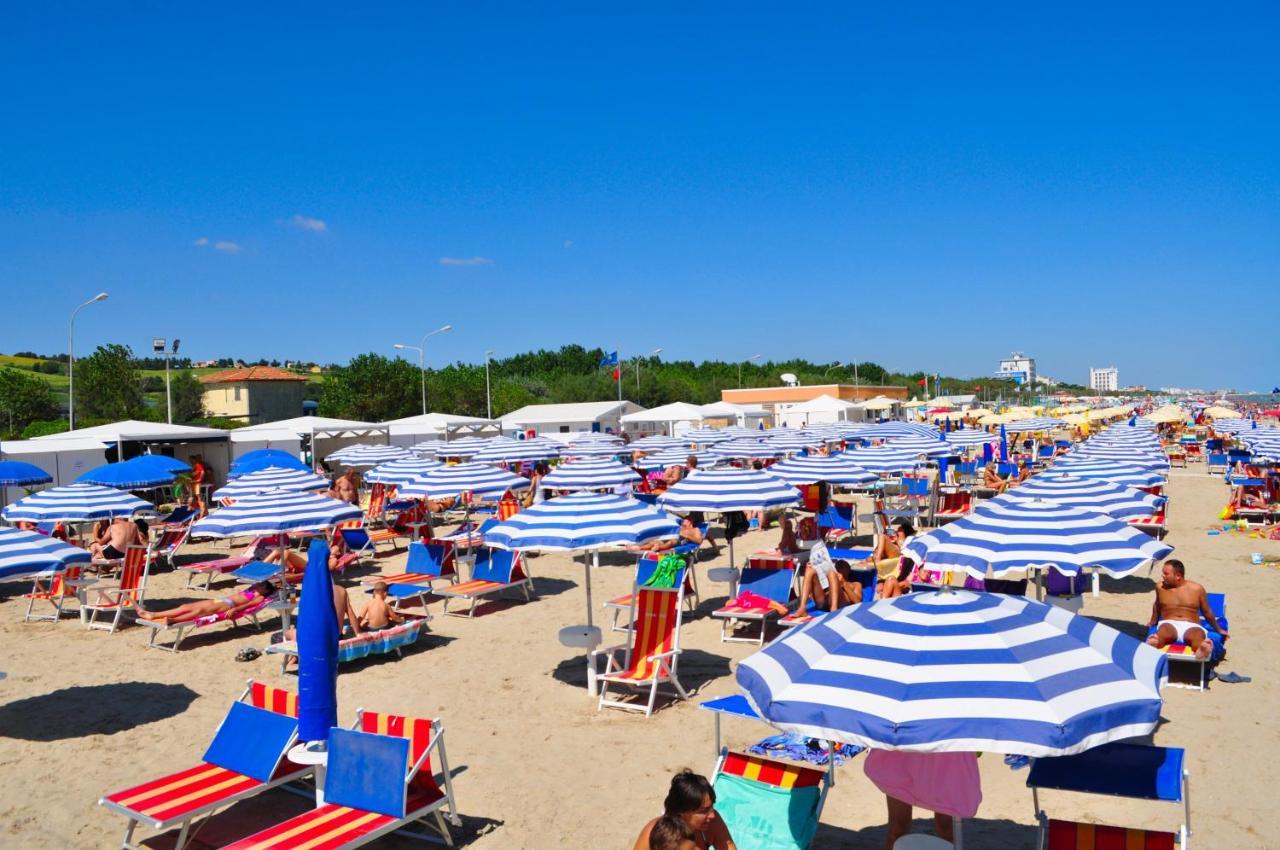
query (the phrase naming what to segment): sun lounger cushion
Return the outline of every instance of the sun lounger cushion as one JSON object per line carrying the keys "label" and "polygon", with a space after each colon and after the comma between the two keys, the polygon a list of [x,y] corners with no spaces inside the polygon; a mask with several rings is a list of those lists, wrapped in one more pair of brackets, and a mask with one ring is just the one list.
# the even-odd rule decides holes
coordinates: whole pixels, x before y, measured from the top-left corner
{"label": "sun lounger cushion", "polygon": [[[366,632],[341,640],[338,646],[338,659],[340,663],[352,661],[372,655],[389,653],[416,642],[420,636],[425,620],[418,618],[390,628]],[[297,655],[297,641],[286,641],[269,646],[267,652],[275,654]]]}
{"label": "sun lounger cushion", "polygon": [[404,779],[408,769],[410,741],[404,737],[378,735],[358,731],[336,728],[330,731],[328,765],[324,790],[326,802],[399,818],[405,815],[407,787]]}
{"label": "sun lounger cushion", "polygon": [[256,583],[269,580],[280,574],[282,570],[279,564],[268,563],[263,561],[252,561],[235,570],[231,574],[237,581],[245,583]]}
{"label": "sun lounger cushion", "polygon": [[801,767],[782,766],[764,759],[742,759],[743,776],[723,771],[714,780],[717,813],[722,817],[739,846],[772,850],[802,850],[810,845],[818,825],[817,811],[821,797],[821,773]]}
{"label": "sun lounger cushion", "polygon": [[232,706],[202,758],[205,762],[252,778],[260,782],[269,782],[276,768],[281,754],[297,730],[297,720],[236,701]]}
{"label": "sun lounger cushion", "polygon": [[204,763],[180,772],[168,775],[129,789],[108,795],[102,799],[130,814],[137,814],[157,824],[181,822],[185,817],[260,787],[262,783],[248,776],[210,764]]}

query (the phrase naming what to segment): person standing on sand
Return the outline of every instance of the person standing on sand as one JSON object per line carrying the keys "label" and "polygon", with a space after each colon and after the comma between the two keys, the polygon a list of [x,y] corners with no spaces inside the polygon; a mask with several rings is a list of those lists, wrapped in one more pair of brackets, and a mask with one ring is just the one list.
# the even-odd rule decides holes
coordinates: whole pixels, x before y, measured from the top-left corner
{"label": "person standing on sand", "polygon": [[1181,561],[1171,558],[1163,564],[1161,584],[1156,587],[1156,598],[1148,628],[1156,627],[1157,631],[1146,640],[1148,644],[1160,650],[1175,642],[1184,643],[1193,650],[1198,659],[1209,659],[1215,646],[1199,624],[1202,616],[1225,642],[1230,636],[1222,626],[1208,604],[1205,588],[1200,583],[1185,580],[1185,567]]}

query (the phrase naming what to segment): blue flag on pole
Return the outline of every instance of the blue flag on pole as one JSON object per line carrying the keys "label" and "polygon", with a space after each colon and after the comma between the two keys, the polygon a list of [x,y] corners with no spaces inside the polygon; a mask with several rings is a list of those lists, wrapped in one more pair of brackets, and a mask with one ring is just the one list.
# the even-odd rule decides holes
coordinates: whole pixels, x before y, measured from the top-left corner
{"label": "blue flag on pole", "polygon": [[618,353],[616,350],[606,354],[601,358],[599,365],[601,367],[614,366],[618,366]]}

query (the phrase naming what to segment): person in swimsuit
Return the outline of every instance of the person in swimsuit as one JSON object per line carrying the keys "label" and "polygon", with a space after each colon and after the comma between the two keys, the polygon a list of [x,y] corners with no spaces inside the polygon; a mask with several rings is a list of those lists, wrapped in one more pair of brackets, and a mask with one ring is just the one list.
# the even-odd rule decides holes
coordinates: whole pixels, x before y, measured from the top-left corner
{"label": "person in swimsuit", "polygon": [[139,619],[160,623],[166,625],[189,622],[206,616],[231,612],[235,614],[258,603],[275,593],[276,587],[269,582],[260,582],[244,590],[214,599],[186,603],[170,609],[154,612],[147,611],[139,605],[135,606],[135,613]]}
{"label": "person in swimsuit", "polygon": [[911,523],[903,517],[897,517],[889,526],[877,541],[872,554],[861,563],[875,566],[880,580],[898,576],[903,544],[917,533]]}
{"label": "person in swimsuit", "polygon": [[1160,650],[1172,643],[1183,643],[1192,649],[1198,659],[1209,659],[1215,647],[1199,623],[1202,616],[1225,642],[1229,637],[1227,630],[1223,629],[1209,605],[1204,587],[1196,582],[1185,580],[1185,565],[1177,559],[1170,559],[1163,564],[1161,584],[1156,587],[1156,598],[1148,628],[1156,626],[1157,632],[1147,639],[1148,644]]}
{"label": "person in swimsuit", "polygon": [[147,540],[136,523],[127,517],[122,516],[114,519],[97,537],[89,548],[95,559],[116,560],[124,558],[127,548],[131,545],[147,545]]}
{"label": "person in swimsuit", "polygon": [[625,548],[629,551],[658,552],[670,550],[679,546],[691,543],[699,546],[706,539],[699,527],[704,520],[702,514],[698,512],[693,512],[682,520],[677,537],[651,541],[643,544],[629,545]]}
{"label": "person in swimsuit", "polygon": [[648,850],[655,827],[665,818],[674,818],[683,822],[693,834],[692,845],[695,850],[737,850],[728,828],[714,810],[715,792],[710,782],[703,776],[684,770],[673,777],[669,791],[664,801],[664,815],[647,822],[637,838],[633,850]]}
{"label": "person in swimsuit", "polygon": [[386,582],[379,581],[374,584],[371,597],[366,603],[359,619],[362,629],[376,631],[402,624],[406,619],[387,603],[388,592]]}

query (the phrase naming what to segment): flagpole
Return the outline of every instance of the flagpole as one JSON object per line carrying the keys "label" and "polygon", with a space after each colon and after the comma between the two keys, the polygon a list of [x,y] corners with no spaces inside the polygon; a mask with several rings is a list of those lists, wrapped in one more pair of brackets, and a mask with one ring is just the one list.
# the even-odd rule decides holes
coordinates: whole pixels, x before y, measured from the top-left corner
{"label": "flagpole", "polygon": [[622,379],[621,364],[622,360],[620,350],[619,348],[616,355],[615,372],[618,391],[618,400],[620,404],[622,401]]}

